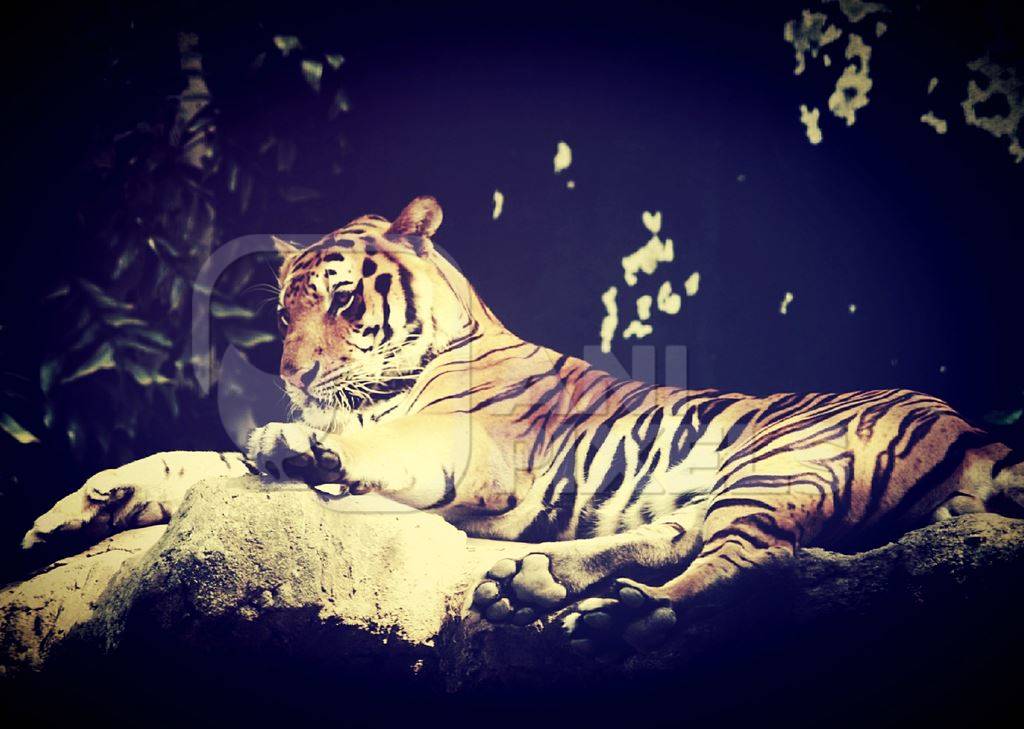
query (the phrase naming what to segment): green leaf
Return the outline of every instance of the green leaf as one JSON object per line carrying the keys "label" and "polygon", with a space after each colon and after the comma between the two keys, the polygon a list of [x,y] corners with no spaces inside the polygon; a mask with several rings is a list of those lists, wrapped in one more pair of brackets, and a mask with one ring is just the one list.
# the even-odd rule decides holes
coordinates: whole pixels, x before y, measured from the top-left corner
{"label": "green leaf", "polygon": [[993,411],[985,415],[984,419],[988,422],[995,425],[1007,426],[1012,425],[1018,422],[1024,414],[1024,410],[1018,409],[1011,411]]}
{"label": "green leaf", "polygon": [[348,97],[344,90],[339,88],[335,94],[329,116],[332,119],[342,112],[346,113],[350,111],[351,105]]}
{"label": "green leaf", "polygon": [[282,56],[287,57],[292,50],[301,48],[301,44],[299,40],[296,36],[288,35],[279,35],[273,37],[273,42],[276,48],[281,52]]}
{"label": "green leaf", "polygon": [[315,92],[320,93],[321,81],[323,74],[323,64],[318,61],[310,59],[303,59],[301,66],[303,76],[307,83]]}
{"label": "green leaf", "polygon": [[50,358],[43,362],[40,368],[40,384],[41,390],[45,393],[49,392],[59,367],[59,360],[56,358]]}
{"label": "green leaf", "polygon": [[215,318],[222,319],[230,318],[243,319],[253,319],[255,316],[255,312],[242,306],[215,301],[211,303],[210,310],[211,315]]}
{"label": "green leaf", "polygon": [[0,429],[1,429],[21,444],[31,444],[40,442],[38,438],[22,426],[9,415],[6,412],[0,415]]}
{"label": "green leaf", "polygon": [[104,290],[95,284],[84,279],[77,280],[83,289],[99,306],[107,308],[126,310],[130,310],[134,307],[129,303],[120,301],[106,293]]}
{"label": "green leaf", "polygon": [[107,324],[113,327],[138,326],[144,326],[148,323],[141,319],[120,314],[110,314],[103,317]]}
{"label": "green leaf", "polygon": [[70,375],[61,380],[62,384],[66,384],[76,380],[84,378],[103,370],[114,369],[116,366],[113,348],[109,342],[104,342],[97,350]]}
{"label": "green leaf", "polygon": [[77,419],[71,419],[68,423],[66,431],[69,443],[77,458],[81,458],[84,453],[84,449],[86,440],[86,432]]}
{"label": "green leaf", "polygon": [[169,409],[171,413],[172,419],[177,420],[180,416],[180,407],[175,388],[161,388],[158,392],[162,393],[166,400]]}
{"label": "green leaf", "polygon": [[91,344],[96,338],[100,332],[100,325],[95,322],[82,329],[78,338],[68,347],[68,351],[77,351]]}
{"label": "green leaf", "polygon": [[158,348],[147,343],[129,339],[121,339],[117,341],[119,346],[131,349],[148,354],[166,356],[167,352],[166,349]]}
{"label": "green leaf", "polygon": [[124,367],[138,384],[144,387],[155,385],[169,384],[171,380],[155,370],[148,369],[134,362],[129,361],[124,363]]}
{"label": "green leaf", "polygon": [[234,344],[239,347],[247,349],[263,344],[275,342],[278,338],[269,332],[257,330],[253,330],[233,327],[226,332],[227,339]]}
{"label": "green leaf", "polygon": [[344,62],[344,57],[340,54],[325,54],[325,58],[328,64],[332,70],[338,70]]}
{"label": "green leaf", "polygon": [[138,253],[138,247],[132,246],[124,250],[117,260],[112,276],[113,280],[119,278],[122,274],[128,270],[137,257]]}
{"label": "green leaf", "polygon": [[70,290],[70,286],[67,284],[62,284],[44,296],[44,300],[51,300],[63,297],[69,294]]}
{"label": "green leaf", "polygon": [[183,277],[176,277],[172,285],[170,293],[170,307],[172,311],[178,310],[182,304],[188,287],[188,283]]}
{"label": "green leaf", "polygon": [[161,347],[170,348],[173,344],[172,340],[163,333],[154,329],[133,327],[128,330],[128,333],[134,336],[139,337]]}

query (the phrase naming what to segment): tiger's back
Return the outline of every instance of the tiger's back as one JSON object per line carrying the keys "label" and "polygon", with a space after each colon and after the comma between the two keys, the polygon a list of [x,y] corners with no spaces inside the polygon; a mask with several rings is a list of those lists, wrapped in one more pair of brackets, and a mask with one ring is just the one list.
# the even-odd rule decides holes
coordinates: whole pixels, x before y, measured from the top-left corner
{"label": "tiger's back", "polygon": [[[962,418],[944,401],[922,393],[899,389],[827,394],[782,394],[760,397],[709,390],[686,390],[615,378],[583,362],[522,341],[490,348],[464,346],[437,358],[423,387],[414,390],[405,413],[469,413],[488,419],[504,440],[517,443],[515,469],[518,477],[529,479],[532,497],[511,512],[465,523],[470,530],[483,536],[532,541],[576,539],[614,534],[670,517],[684,506],[696,511],[719,495],[758,484],[761,489],[780,488],[793,481],[817,484],[828,523],[813,539],[798,543],[835,546],[878,539],[921,522],[943,504],[957,486],[956,473],[983,483],[989,476],[982,471],[1009,452]],[[789,467],[785,475],[773,472],[785,460]],[[471,364],[472,378],[464,376]]]}

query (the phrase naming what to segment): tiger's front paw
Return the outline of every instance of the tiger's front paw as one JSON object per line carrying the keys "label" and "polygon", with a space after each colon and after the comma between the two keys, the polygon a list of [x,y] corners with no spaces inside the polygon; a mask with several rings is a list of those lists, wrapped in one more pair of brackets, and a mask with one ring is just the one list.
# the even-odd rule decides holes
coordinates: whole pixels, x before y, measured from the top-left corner
{"label": "tiger's front paw", "polygon": [[211,475],[233,476],[248,472],[241,456],[225,454],[172,452],[156,454],[113,469],[105,470],[89,478],[82,487],[63,498],[36,520],[23,539],[22,548],[79,546],[78,542],[94,542],[119,531],[166,522],[177,508],[189,488],[198,481]]}
{"label": "tiger's front paw", "polygon": [[255,463],[258,470],[276,480],[299,480],[330,496],[343,496],[347,491],[341,459],[338,453],[324,446],[319,439],[317,431],[301,423],[272,423],[252,430],[248,444],[248,457]]}

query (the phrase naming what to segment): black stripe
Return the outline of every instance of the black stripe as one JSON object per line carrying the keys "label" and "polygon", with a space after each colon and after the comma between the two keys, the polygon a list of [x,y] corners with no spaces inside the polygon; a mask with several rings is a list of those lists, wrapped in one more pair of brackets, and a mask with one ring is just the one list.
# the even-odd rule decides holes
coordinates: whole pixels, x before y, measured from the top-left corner
{"label": "black stripe", "polygon": [[453,502],[456,496],[456,492],[454,474],[446,469],[443,469],[445,488],[443,495],[438,501],[428,506],[424,507],[424,510],[429,510],[438,509],[447,505]]}
{"label": "black stripe", "polygon": [[466,412],[471,413],[490,406],[495,403],[514,398],[524,393],[539,381],[551,376],[557,376],[560,369],[568,358],[568,355],[561,355],[551,370],[538,374],[528,376],[516,384],[508,388],[502,392],[475,405]]}
{"label": "black stripe", "polygon": [[406,305],[405,319],[407,324],[411,324],[417,321],[416,310],[417,312],[411,284],[411,274],[407,268],[395,260],[399,273],[399,280],[405,297]]}
{"label": "black stripe", "polygon": [[388,297],[392,280],[391,274],[384,273],[377,276],[374,282],[375,291],[381,296],[383,306],[382,343],[387,342],[392,336],[393,332],[390,322],[390,305]]}
{"label": "black stripe", "polygon": [[[562,452],[558,467],[545,492],[541,509],[536,516],[517,538],[519,541],[536,542],[558,539],[571,521],[578,491],[574,476],[574,467],[580,442],[583,437],[582,433],[571,447]],[[555,490],[563,481],[564,485],[556,500],[552,503]]]}
{"label": "black stripe", "polygon": [[729,447],[737,442],[751,420],[757,414],[757,410],[752,410],[737,419],[730,428],[719,445],[716,450],[721,451]]}
{"label": "black stripe", "polygon": [[746,497],[729,497],[715,499],[709,508],[707,514],[709,515],[717,509],[744,506],[772,511],[776,510],[774,506],[767,502],[757,499]]}
{"label": "black stripe", "polygon": [[[744,541],[759,549],[765,549],[773,545],[763,540],[740,529],[730,526],[718,531],[705,541],[705,545],[711,546],[713,542],[724,539],[728,537],[734,537]],[[705,557],[712,553],[713,549],[710,549],[706,552],[702,551],[701,557]]]}

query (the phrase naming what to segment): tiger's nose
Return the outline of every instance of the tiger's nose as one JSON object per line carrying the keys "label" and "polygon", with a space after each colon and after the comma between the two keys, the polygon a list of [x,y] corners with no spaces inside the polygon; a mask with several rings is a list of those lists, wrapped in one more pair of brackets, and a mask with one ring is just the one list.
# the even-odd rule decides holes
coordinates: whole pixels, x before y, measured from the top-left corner
{"label": "tiger's nose", "polygon": [[282,370],[282,375],[285,380],[291,384],[305,391],[309,388],[314,381],[319,371],[319,362],[314,362],[311,367],[303,371],[293,363],[289,362],[283,365]]}

